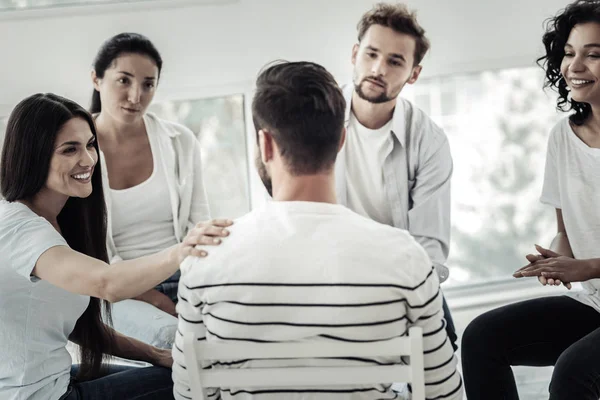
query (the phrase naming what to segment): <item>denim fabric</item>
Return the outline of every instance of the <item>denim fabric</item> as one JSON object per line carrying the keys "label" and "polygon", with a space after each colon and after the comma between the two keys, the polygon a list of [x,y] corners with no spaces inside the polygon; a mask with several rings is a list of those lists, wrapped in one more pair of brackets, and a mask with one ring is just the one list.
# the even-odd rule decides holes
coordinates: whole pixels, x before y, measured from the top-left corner
{"label": "denim fabric", "polygon": [[173,386],[170,369],[156,366],[140,368],[120,365],[111,365],[102,377],[90,381],[78,382],[75,378],[79,367],[75,364],[71,370],[72,380],[67,391],[59,400],[103,400],[108,399],[131,400],[166,400],[173,399]]}

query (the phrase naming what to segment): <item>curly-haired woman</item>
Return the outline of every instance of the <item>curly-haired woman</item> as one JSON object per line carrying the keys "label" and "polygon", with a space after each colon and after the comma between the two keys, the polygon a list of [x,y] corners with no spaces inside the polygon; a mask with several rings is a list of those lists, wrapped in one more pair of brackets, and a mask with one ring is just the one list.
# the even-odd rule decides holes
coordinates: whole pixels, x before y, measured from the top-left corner
{"label": "curly-haired woman", "polygon": [[600,279],[600,250],[600,0],[577,0],[549,21],[543,40],[547,54],[539,59],[546,72],[546,85],[559,91],[558,110],[572,113],[553,128],[549,138],[544,182],[541,201],[556,209],[558,231],[549,249],[537,247],[539,254],[526,256],[530,263],[516,272],[515,277],[536,276],[542,284],[571,286],[571,282],[581,282],[584,290],[564,296],[548,297],[521,302],[496,309],[479,316],[467,327],[462,340],[462,360],[466,392],[469,400],[486,399],[519,399],[511,365],[555,366],[549,389],[551,400],[567,399],[596,400],[600,397],[600,313]]}

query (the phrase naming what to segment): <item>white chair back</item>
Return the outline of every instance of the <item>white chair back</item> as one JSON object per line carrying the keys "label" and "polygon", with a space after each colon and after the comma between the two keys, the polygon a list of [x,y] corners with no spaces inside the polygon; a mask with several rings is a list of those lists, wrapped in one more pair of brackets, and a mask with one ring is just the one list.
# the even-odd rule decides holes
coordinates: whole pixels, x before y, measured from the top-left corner
{"label": "white chair back", "polygon": [[[398,382],[411,383],[413,400],[425,400],[424,371],[422,329],[418,327],[410,327],[408,336],[375,343],[338,343],[326,342],[304,343],[227,343],[199,341],[194,337],[188,336],[184,337],[184,353],[190,384],[191,393],[194,400],[204,400],[206,395],[203,389],[225,387],[283,387],[328,386],[358,384],[376,384]],[[240,368],[236,369],[220,368],[202,369],[201,362],[214,360],[223,361],[245,359],[289,359],[335,357],[377,357],[379,356],[410,356],[410,365],[310,367],[260,368]]]}

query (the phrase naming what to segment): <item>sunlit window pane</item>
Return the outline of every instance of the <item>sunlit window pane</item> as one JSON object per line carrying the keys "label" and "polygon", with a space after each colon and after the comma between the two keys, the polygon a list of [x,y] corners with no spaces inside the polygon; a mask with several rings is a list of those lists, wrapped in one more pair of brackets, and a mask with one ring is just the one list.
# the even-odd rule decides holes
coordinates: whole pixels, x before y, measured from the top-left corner
{"label": "sunlit window pane", "polygon": [[536,66],[420,80],[410,91],[408,97],[424,110],[430,111],[432,117],[445,131],[449,138],[454,161],[452,200],[452,239],[448,265],[451,271],[449,284],[468,283],[496,278],[510,278],[513,271],[526,264],[525,255],[534,251],[534,242],[548,245],[556,230],[554,210],[538,202],[542,186],[546,146],[550,129],[562,116],[555,111],[555,94],[543,91],[543,71]]}
{"label": "sunlit window pane", "polygon": [[153,104],[150,109],[163,119],[181,123],[193,131],[200,142],[202,149],[202,164],[205,184],[207,191],[212,216],[234,218],[246,214],[250,209],[250,205],[248,185],[248,164],[246,148],[246,141],[244,113],[244,96],[240,95],[180,101],[169,101]]}

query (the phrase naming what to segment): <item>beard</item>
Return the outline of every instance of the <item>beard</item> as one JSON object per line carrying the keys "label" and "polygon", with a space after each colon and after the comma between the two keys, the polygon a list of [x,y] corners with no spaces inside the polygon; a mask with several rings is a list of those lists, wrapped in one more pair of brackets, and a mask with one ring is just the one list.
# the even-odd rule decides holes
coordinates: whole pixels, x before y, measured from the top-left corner
{"label": "beard", "polygon": [[263,184],[269,195],[269,196],[273,197],[272,181],[265,166],[262,161],[259,152],[255,158],[255,164],[260,178]]}
{"label": "beard", "polygon": [[[363,91],[362,86],[366,81],[366,79],[370,79],[379,82],[384,83],[374,78],[365,78],[358,83],[354,85],[355,87],[355,91],[360,98],[374,104],[379,104],[391,101],[395,98],[390,97],[385,90],[381,93],[377,95],[371,96],[368,95]],[[387,91],[387,86],[385,88]]]}

